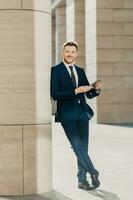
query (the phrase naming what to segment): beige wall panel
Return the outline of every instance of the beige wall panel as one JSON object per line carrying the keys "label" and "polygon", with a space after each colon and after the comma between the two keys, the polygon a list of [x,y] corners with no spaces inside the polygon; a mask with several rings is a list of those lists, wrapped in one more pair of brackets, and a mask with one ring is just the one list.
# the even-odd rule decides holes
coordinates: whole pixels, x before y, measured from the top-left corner
{"label": "beige wall panel", "polygon": [[125,76],[124,79],[124,87],[122,88],[132,89],[133,91],[133,77],[131,76]]}
{"label": "beige wall panel", "polygon": [[78,56],[77,62],[79,67],[80,66],[81,68],[85,68],[85,67],[84,63],[83,65],[84,61],[84,56]]}
{"label": "beige wall panel", "polygon": [[133,36],[128,37],[130,36],[114,36],[113,38],[114,48],[130,49],[133,49]]}
{"label": "beige wall panel", "polygon": [[122,62],[118,63],[114,63],[114,66],[113,71],[115,75],[116,75],[123,76],[121,75],[125,76],[129,75],[129,76],[133,75],[133,65],[131,61],[131,63],[127,62]]}
{"label": "beige wall panel", "polygon": [[97,58],[99,62],[119,62],[123,60],[123,52],[120,48],[120,50],[112,49],[99,49],[97,54]]}
{"label": "beige wall panel", "polygon": [[[77,28],[76,34],[77,33],[77,36],[76,36],[78,38],[78,35],[81,35],[82,34],[82,36],[84,37],[84,34],[83,34],[84,33],[84,25],[82,24],[82,22],[78,23],[78,22],[76,23],[76,28]],[[84,39],[84,38],[83,38]]]}
{"label": "beige wall panel", "polygon": [[21,0],[0,0],[0,9],[21,9]]}
{"label": "beige wall panel", "polygon": [[113,48],[113,37],[109,36],[97,36],[97,48],[104,48],[102,49],[107,48],[108,49],[109,48]]}
{"label": "beige wall panel", "polygon": [[104,84],[104,89],[107,90],[111,90],[115,89],[113,90],[120,89],[121,89],[122,86],[124,90],[125,86],[124,85],[124,78],[122,78],[118,76],[119,77],[109,76],[101,76],[101,80],[103,80]]}
{"label": "beige wall panel", "polygon": [[133,1],[131,0],[124,0],[124,4],[123,2],[124,6],[124,8],[131,8],[129,9],[133,8]]}
{"label": "beige wall panel", "polygon": [[52,186],[52,144],[51,127],[50,123],[45,125],[28,126],[24,126],[23,130],[24,136],[23,134],[24,146],[24,194],[27,194],[42,193],[50,191]]}
{"label": "beige wall panel", "polygon": [[[85,20],[84,13],[83,14],[82,7],[81,7],[81,10],[77,10],[77,12],[79,12],[79,15],[77,13],[76,20],[77,20],[77,24],[79,24],[83,26],[84,25],[84,20]],[[78,28],[77,28],[77,31],[78,31]],[[83,24],[81,24],[83,22]],[[82,31],[83,31],[83,30]],[[82,33],[83,33],[83,32]]]}
{"label": "beige wall panel", "polygon": [[133,104],[99,104],[98,107],[98,122],[101,123],[113,123],[111,124],[116,123],[132,123],[133,109]]}
{"label": "beige wall panel", "polygon": [[78,14],[78,11],[83,12],[84,12],[84,5],[83,0],[78,0],[76,3],[76,9]]}
{"label": "beige wall panel", "polygon": [[40,11],[49,12],[50,14],[51,10],[50,2],[49,1],[51,0],[45,1],[47,0],[22,0],[22,8],[25,9],[40,10]]}
{"label": "beige wall panel", "polygon": [[113,13],[112,9],[98,9],[97,12],[97,20],[100,22],[111,22],[113,20],[113,16],[112,13]]}
{"label": "beige wall panel", "polygon": [[133,85],[133,80],[132,76],[108,76],[104,77],[104,76],[102,77],[101,75],[101,78],[104,82],[104,89],[109,89],[107,90],[113,89],[111,90],[115,89],[114,90],[123,88],[123,90],[126,89],[132,89]]}
{"label": "beige wall panel", "polygon": [[133,23],[129,22],[131,23],[125,23],[123,24],[124,28],[124,34],[127,35],[133,35]]}
{"label": "beige wall panel", "polygon": [[97,34],[100,35],[112,35],[110,36],[115,35],[119,35],[123,34],[123,23],[117,22],[119,23],[109,22],[101,22],[100,24],[100,21],[97,25]]}
{"label": "beige wall panel", "polygon": [[108,63],[104,62],[106,63],[101,62],[103,63],[98,63],[97,66],[97,73],[100,79],[101,76],[104,76],[113,75],[114,71],[113,63],[107,62]]}
{"label": "beige wall panel", "polygon": [[[50,32],[47,31],[50,30],[50,20],[48,14],[28,12],[26,11],[2,11],[0,14],[0,30],[1,34],[0,43],[0,61],[1,65],[0,70],[0,94],[1,92],[0,103],[1,110],[0,121],[2,123],[12,124],[31,123],[36,123],[51,122],[51,110],[49,90],[50,72],[49,67],[51,66],[50,43]],[[44,24],[45,26],[41,25]]]}
{"label": "beige wall panel", "polygon": [[0,126],[0,195],[17,195],[15,194],[22,195],[23,193],[23,177],[22,158],[22,127],[20,126]]}
{"label": "beige wall panel", "polygon": [[132,103],[133,105],[133,90],[131,89],[123,90],[119,90],[113,89],[111,90],[104,90],[103,89],[102,94],[103,95],[99,96],[98,101],[98,103],[102,103],[100,104],[105,103],[105,104],[108,103],[117,103],[115,104],[119,103],[130,104]]}
{"label": "beige wall panel", "polygon": [[79,33],[77,37],[80,44],[79,50],[82,49],[82,53],[85,47],[83,36],[82,32],[80,35]]}
{"label": "beige wall panel", "polygon": [[113,11],[113,21],[116,22],[133,22],[133,13],[132,9],[118,9],[117,11],[117,9]]}
{"label": "beige wall panel", "polygon": [[97,7],[100,8],[122,8],[123,6],[123,0],[116,0],[118,1],[114,0],[97,0]]}
{"label": "beige wall panel", "polygon": [[125,62],[129,62],[133,63],[133,49],[131,50],[124,50],[123,55],[123,59]]}

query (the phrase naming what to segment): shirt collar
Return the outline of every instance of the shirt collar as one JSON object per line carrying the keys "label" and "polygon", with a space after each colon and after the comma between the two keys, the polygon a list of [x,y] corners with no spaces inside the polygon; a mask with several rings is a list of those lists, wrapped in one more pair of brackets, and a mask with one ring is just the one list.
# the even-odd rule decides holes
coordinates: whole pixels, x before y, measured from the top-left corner
{"label": "shirt collar", "polygon": [[76,67],[75,66],[74,64],[68,64],[63,60],[64,65],[68,68],[70,66]]}

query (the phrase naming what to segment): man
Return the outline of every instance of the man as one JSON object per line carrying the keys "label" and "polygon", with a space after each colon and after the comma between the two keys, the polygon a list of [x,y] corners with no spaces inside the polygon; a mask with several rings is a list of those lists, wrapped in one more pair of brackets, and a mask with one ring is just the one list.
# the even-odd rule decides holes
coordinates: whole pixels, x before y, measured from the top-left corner
{"label": "man", "polygon": [[[99,178],[99,172],[95,168],[88,154],[88,135],[89,121],[93,115],[93,111],[85,101],[85,97],[92,99],[100,94],[100,89],[102,84],[100,80],[90,85],[83,69],[75,65],[75,61],[77,57],[78,53],[78,44],[75,42],[66,42],[62,48],[62,53],[63,61],[55,66],[52,67],[51,72],[51,97],[57,101],[57,105],[56,120],[60,122],[71,145],[77,157],[78,171],[77,178],[78,176],[78,187],[82,189],[87,190],[94,189],[100,186]],[[92,187],[87,180],[87,173],[89,173],[91,177],[92,181]]]}

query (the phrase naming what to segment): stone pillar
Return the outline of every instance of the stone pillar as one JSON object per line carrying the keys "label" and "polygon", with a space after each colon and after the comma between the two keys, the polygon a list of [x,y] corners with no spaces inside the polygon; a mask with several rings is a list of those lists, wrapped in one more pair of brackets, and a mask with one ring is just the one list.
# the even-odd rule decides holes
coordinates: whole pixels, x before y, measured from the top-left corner
{"label": "stone pillar", "polygon": [[56,32],[54,31],[56,31],[55,18],[55,14],[53,11],[52,16],[52,65],[56,64],[55,63],[56,58],[55,49],[56,48],[55,44],[56,40],[55,42],[55,36]]}
{"label": "stone pillar", "polygon": [[98,122],[103,123],[133,123],[133,55],[133,0],[121,0],[117,1],[113,0],[106,1],[102,0],[98,0],[97,3],[97,64],[97,72],[98,76],[104,81],[104,88],[101,96],[98,100]]}
{"label": "stone pillar", "polygon": [[66,11],[65,7],[66,9],[65,5],[59,5],[55,10],[55,17],[56,29],[55,34],[56,54],[56,63],[60,62],[62,59],[61,51],[62,47],[62,45],[66,40]]}
{"label": "stone pillar", "polygon": [[36,0],[8,0],[4,1],[0,1],[0,81],[0,195],[20,195],[47,192],[51,190],[52,186],[52,177],[51,173],[52,169],[51,156],[51,107],[49,91],[49,83],[51,60],[51,39],[50,27],[51,21],[50,8],[50,1]]}
{"label": "stone pillar", "polygon": [[83,0],[66,0],[66,40],[69,41],[77,41],[79,45],[79,55],[77,60],[77,64],[82,67],[85,67],[85,4]]}
{"label": "stone pillar", "polygon": [[[86,30],[85,34],[86,38],[85,39],[86,49],[85,53],[86,51],[86,74],[90,83],[94,82],[97,78],[97,50],[96,39],[97,41],[96,25],[97,21],[96,20],[96,11],[97,13],[96,6],[96,0],[86,0],[85,3],[85,13],[86,21],[85,25],[86,29],[84,30]],[[91,122],[96,122],[97,120],[97,100],[96,98],[92,100],[87,100],[89,104],[93,109],[95,113],[95,114]]]}

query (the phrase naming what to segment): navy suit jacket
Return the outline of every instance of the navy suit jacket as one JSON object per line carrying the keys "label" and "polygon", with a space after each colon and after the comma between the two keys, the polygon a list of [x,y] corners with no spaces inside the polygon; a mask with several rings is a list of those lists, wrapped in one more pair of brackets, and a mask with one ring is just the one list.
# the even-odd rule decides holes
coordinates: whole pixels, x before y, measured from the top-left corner
{"label": "navy suit jacket", "polygon": [[[95,89],[92,89],[84,94],[85,93],[77,94],[76,96],[75,91],[75,89],[72,80],[66,67],[63,62],[62,62],[52,67],[51,70],[51,97],[58,102],[57,103],[56,121],[63,122],[70,122],[75,121],[80,117],[79,115],[79,111],[78,98],[80,101],[81,105],[85,112],[92,112],[91,114],[93,115],[93,111],[92,110],[88,104],[86,103],[85,96],[86,94],[86,97],[91,99],[94,97],[99,95],[99,93],[97,93]],[[81,86],[90,85],[83,69],[75,65],[78,76],[78,87]]]}

